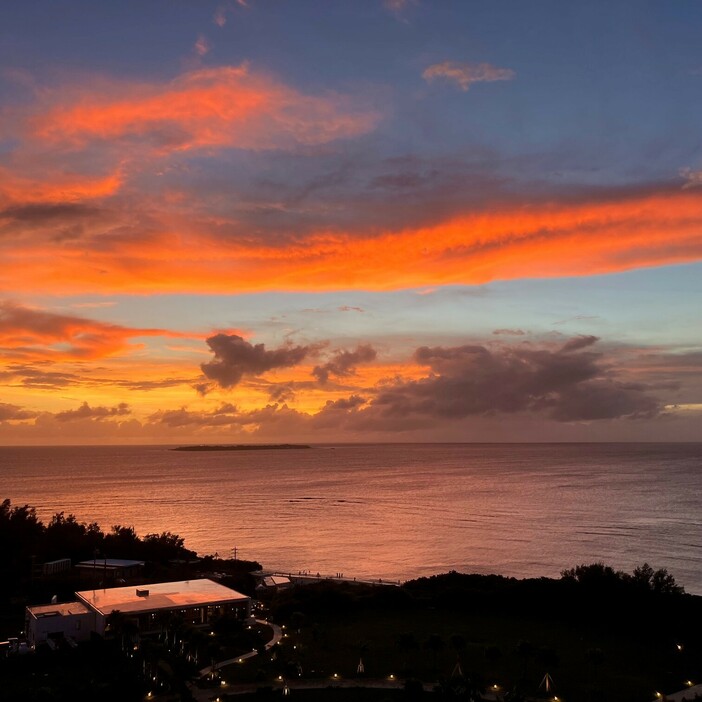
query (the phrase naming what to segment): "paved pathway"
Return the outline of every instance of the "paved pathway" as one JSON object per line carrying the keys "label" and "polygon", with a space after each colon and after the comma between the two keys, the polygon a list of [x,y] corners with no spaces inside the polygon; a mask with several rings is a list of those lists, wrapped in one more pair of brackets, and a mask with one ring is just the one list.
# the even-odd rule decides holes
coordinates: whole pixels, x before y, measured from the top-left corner
{"label": "paved pathway", "polygon": [[[378,689],[402,689],[404,685],[404,680],[396,678],[336,679],[327,678],[314,680],[291,680],[286,682],[291,690],[339,688]],[[274,681],[270,683],[265,682],[253,683],[231,684],[222,685],[219,689],[212,688],[205,690],[193,689],[193,695],[198,702],[211,702],[218,699],[218,695],[233,695],[254,694],[260,687],[271,686],[275,689],[282,689],[285,681]],[[498,699],[497,695],[489,691],[483,694],[483,699],[487,701]],[[433,690],[437,683],[423,683],[424,690],[428,692]]]}
{"label": "paved pathway", "polygon": [[343,574],[328,575],[316,573],[304,572],[262,571],[257,571],[252,574],[258,577],[275,576],[285,577],[289,579],[294,583],[305,584],[324,581],[343,582],[373,585],[398,586],[402,584],[400,580],[391,580],[386,578],[370,579],[345,577]]}
{"label": "paved pathway", "polygon": [[[291,690],[301,689],[352,688],[401,689],[404,685],[404,680],[394,677],[373,678],[335,679],[331,678],[298,680],[292,679],[288,681],[278,680],[272,683],[273,688],[282,688],[286,681]],[[212,702],[219,699],[219,695],[238,695],[255,693],[258,688],[271,684],[266,682],[223,684],[219,687],[200,688],[192,684],[188,686],[196,702]],[[280,642],[283,637],[283,632],[280,626],[266,620],[254,619],[257,624],[271,627],[273,631],[273,637],[264,645],[267,651]],[[216,669],[251,658],[258,655],[258,651],[252,651],[235,658],[221,661],[216,664]],[[212,673],[212,665],[199,670],[200,674],[203,678]],[[484,694],[483,699],[488,700],[495,700],[499,698],[493,693],[489,691]],[[424,691],[432,691],[437,683],[423,683]]]}
{"label": "paved pathway", "polygon": [[[273,636],[265,645],[265,650],[268,650],[281,641],[283,634],[281,627],[276,624],[264,620],[254,619],[257,624],[271,627],[273,631]],[[217,662],[215,668],[219,668],[251,658],[259,654],[257,651],[250,651],[237,657]],[[212,673],[213,666],[207,666],[199,671],[201,678]]]}

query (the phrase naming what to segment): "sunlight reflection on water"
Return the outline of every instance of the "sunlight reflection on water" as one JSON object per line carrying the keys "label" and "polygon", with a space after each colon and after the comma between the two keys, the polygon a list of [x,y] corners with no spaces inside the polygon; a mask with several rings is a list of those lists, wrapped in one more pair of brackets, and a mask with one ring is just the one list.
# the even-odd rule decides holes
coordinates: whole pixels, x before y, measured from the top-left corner
{"label": "sunlight reflection on water", "polygon": [[186,545],[202,553],[228,554],[235,545],[241,557],[259,560],[267,567],[366,577],[403,579],[452,569],[520,576],[556,576],[563,567],[600,560],[627,571],[646,560],[656,567],[667,567],[689,591],[702,592],[702,444],[496,445],[436,445],[322,446],[305,451],[173,452],[164,447],[44,447],[0,448],[0,467],[5,495],[16,504],[30,503],[47,520],[55,511],[73,512],[82,521],[98,521],[105,530],[114,524],[133,525],[140,534],[170,530],[186,537]]}

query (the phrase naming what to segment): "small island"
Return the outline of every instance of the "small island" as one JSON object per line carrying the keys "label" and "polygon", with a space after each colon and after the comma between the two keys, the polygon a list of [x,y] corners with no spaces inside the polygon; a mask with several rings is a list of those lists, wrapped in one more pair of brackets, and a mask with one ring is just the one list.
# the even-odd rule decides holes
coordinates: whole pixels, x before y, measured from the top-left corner
{"label": "small island", "polygon": [[312,446],[299,444],[237,444],[233,445],[191,445],[181,446],[171,449],[175,451],[240,451],[263,450],[282,450],[305,449],[310,449]]}

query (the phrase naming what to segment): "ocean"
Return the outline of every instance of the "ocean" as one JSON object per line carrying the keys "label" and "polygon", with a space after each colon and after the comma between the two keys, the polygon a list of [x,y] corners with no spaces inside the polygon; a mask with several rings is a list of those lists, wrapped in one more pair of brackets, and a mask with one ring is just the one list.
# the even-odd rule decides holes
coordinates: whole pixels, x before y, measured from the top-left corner
{"label": "ocean", "polygon": [[230,558],[235,547],[240,558],[260,561],[268,569],[362,578],[402,580],[453,570],[524,577],[557,576],[562,569],[599,560],[627,572],[647,560],[654,568],[666,567],[689,592],[702,595],[702,443],[694,444],[443,444],[323,445],[304,450],[272,450],[224,452],[175,452],[164,446],[60,447],[0,447],[1,498],[35,506],[44,521],[57,511],[75,514],[80,521],[97,521],[106,531],[113,525],[134,526],[140,535],[168,530],[182,535],[190,549]]}

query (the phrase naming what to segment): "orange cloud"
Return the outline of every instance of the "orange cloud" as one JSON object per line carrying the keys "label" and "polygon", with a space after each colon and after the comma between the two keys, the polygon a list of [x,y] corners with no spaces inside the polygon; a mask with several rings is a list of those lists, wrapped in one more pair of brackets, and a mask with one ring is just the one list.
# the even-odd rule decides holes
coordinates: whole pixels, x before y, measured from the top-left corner
{"label": "orange cloud", "polygon": [[0,271],[0,285],[8,289],[60,292],[235,292],[272,290],[313,291],[348,289],[385,290],[453,284],[481,284],[493,280],[532,277],[582,276],[694,261],[702,259],[702,198],[695,190],[676,190],[589,203],[546,203],[507,207],[463,215],[431,226],[376,234],[333,232],[301,236],[293,242],[271,245],[253,235],[231,241],[209,232],[206,224],[188,222],[187,217],[161,216],[146,234],[126,228],[126,232],[105,237],[101,228],[74,241],[32,237],[7,244],[2,252],[6,264]]}
{"label": "orange cloud", "polygon": [[91,176],[55,171],[44,171],[40,177],[28,177],[20,175],[8,168],[0,167],[0,196],[15,201],[25,203],[50,202],[74,202],[105,197],[115,194],[120,188],[124,180],[122,169],[118,168],[105,176]]}
{"label": "orange cloud", "polygon": [[376,111],[357,107],[349,98],[336,94],[320,96],[305,95],[266,76],[254,73],[245,64],[237,67],[227,66],[196,70],[184,74],[167,84],[119,84],[67,90],[65,97],[49,96],[49,106],[30,120],[30,132],[35,139],[65,147],[81,148],[94,141],[146,141],[162,153],[208,147],[232,147],[252,149],[278,148],[295,144],[321,144],[335,139],[354,136],[371,131],[380,117]]}
{"label": "orange cloud", "polygon": [[138,329],[109,324],[76,316],[63,315],[7,303],[0,303],[0,356],[9,359],[33,360],[50,359],[54,361],[99,359],[117,354],[135,346],[129,340],[136,337],[153,336],[184,336],[177,333],[159,329]]}

